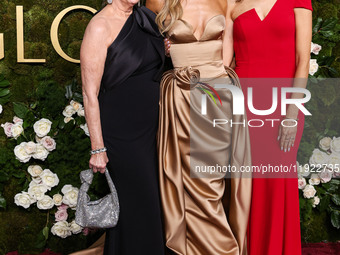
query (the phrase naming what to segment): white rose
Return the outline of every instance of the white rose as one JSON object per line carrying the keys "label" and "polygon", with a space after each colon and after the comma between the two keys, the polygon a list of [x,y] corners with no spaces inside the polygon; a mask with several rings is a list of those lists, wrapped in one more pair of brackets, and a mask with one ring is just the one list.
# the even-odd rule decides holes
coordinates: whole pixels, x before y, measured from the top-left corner
{"label": "white rose", "polygon": [[77,111],[78,116],[83,117],[85,116],[85,112],[83,107],[81,108]]}
{"label": "white rose", "polygon": [[309,180],[309,184],[312,185],[319,185],[320,183],[320,176],[319,178],[318,174],[312,174]]}
{"label": "white rose", "polygon": [[56,147],[56,143],[54,139],[49,136],[46,136],[42,138],[40,142],[48,151],[53,151]]}
{"label": "white rose", "polygon": [[39,137],[43,137],[45,136],[50,132],[52,123],[51,121],[45,118],[42,118],[33,125],[34,130],[37,136]]}
{"label": "white rose", "polygon": [[332,140],[330,137],[325,137],[321,139],[319,143],[320,148],[323,150],[328,151],[330,149],[330,145]]}
{"label": "white rose", "polygon": [[73,234],[77,234],[81,233],[83,228],[77,224],[76,223],[74,219],[70,224],[70,228]]}
{"label": "white rose", "polygon": [[21,134],[22,134],[24,130],[21,124],[15,124],[14,125],[13,124],[11,128],[12,138],[13,136],[16,140],[20,135]]}
{"label": "white rose", "polygon": [[75,122],[73,117],[65,117],[64,120],[65,123],[67,123],[72,120],[74,121],[72,122]]}
{"label": "white rose", "polygon": [[307,165],[301,166],[300,165],[298,161],[295,163],[297,163],[298,175],[300,177],[308,177],[310,174],[309,169],[309,165],[308,167],[304,167]]}
{"label": "white rose", "polygon": [[67,105],[63,111],[63,115],[66,117],[72,117],[72,115],[76,113],[76,111],[73,107],[72,105],[68,105],[68,107]]}
{"label": "white rose", "polygon": [[39,144],[38,143],[36,147],[36,151],[32,156],[33,158],[38,159],[44,161],[47,157],[49,153],[45,148],[43,145]]}
{"label": "white rose", "polygon": [[70,191],[71,191],[73,187],[71,186],[73,185],[66,184],[68,185],[64,185],[61,191],[64,195]]}
{"label": "white rose", "polygon": [[5,133],[7,137],[12,137],[12,130],[11,132],[12,126],[15,124],[8,122],[4,123],[6,124],[1,124],[1,126],[4,130]]}
{"label": "white rose", "polygon": [[63,191],[62,189],[62,191],[64,194],[63,201],[63,203],[67,205],[71,208],[75,208],[77,204],[78,192],[79,192],[78,188],[72,187],[71,189],[64,193]]}
{"label": "white rose", "polygon": [[66,221],[59,221],[54,224],[51,229],[52,234],[58,236],[62,238],[65,238],[72,235],[71,228],[70,230],[69,223]]}
{"label": "white rose", "polygon": [[332,152],[335,153],[340,154],[340,137],[336,138],[337,137],[333,137],[333,141],[332,139],[330,146]]}
{"label": "white rose", "polygon": [[2,113],[3,109],[2,105],[0,103],[0,115]]}
{"label": "white rose", "polygon": [[40,142],[42,138],[37,136],[36,134],[35,137],[36,143],[40,143]]}
{"label": "white rose", "polygon": [[305,188],[303,187],[305,187],[307,183],[306,184],[306,179],[304,178],[299,178],[298,181],[298,188],[301,190]]}
{"label": "white rose", "polygon": [[324,169],[323,171],[319,173],[319,176],[321,180],[321,183],[325,183],[329,182],[332,178],[333,172],[328,170],[329,169]]}
{"label": "white rose", "polygon": [[80,128],[84,130],[85,134],[88,136],[90,136],[88,128],[87,123],[83,125],[82,123],[80,126]]}
{"label": "white rose", "polygon": [[40,176],[40,175],[43,171],[43,169],[38,165],[30,165],[28,168],[28,172],[32,177],[36,177]]}
{"label": "white rose", "polygon": [[53,194],[53,199],[54,203],[56,206],[60,206],[62,204],[63,196],[60,194],[55,194],[54,196]]}
{"label": "white rose", "polygon": [[42,180],[42,183],[46,186],[48,190],[51,190],[51,188],[57,186],[59,183],[59,179],[57,175],[49,170],[50,169],[45,169],[40,176]]}
{"label": "white rose", "polygon": [[16,159],[23,163],[25,163],[29,161],[31,157],[26,151],[25,148],[26,142],[22,142],[21,144],[17,145],[14,149],[14,153],[16,157]]}
{"label": "white rose", "polygon": [[36,151],[36,143],[35,143],[31,141],[29,143],[28,141],[25,145],[25,151],[29,154],[34,154]]}
{"label": "white rose", "polygon": [[32,182],[36,183],[37,184],[41,184],[42,182],[42,180],[40,176],[36,177],[32,177]]}
{"label": "white rose", "polygon": [[327,153],[323,152],[318,149],[314,149],[313,153],[309,161],[309,163],[314,165],[323,164],[327,164],[329,160],[329,155]]}
{"label": "white rose", "polygon": [[72,100],[71,100],[70,104],[73,108],[76,112],[77,111],[81,108],[82,108],[82,106],[79,102]]}
{"label": "white rose", "polygon": [[320,198],[317,196],[315,196],[313,201],[313,205],[311,206],[316,207],[320,202]]}
{"label": "white rose", "polygon": [[54,202],[52,198],[50,197],[51,196],[45,195],[44,196],[42,199],[37,201],[37,207],[42,210],[45,210],[50,209],[54,206]]}
{"label": "white rose", "polygon": [[22,192],[17,194],[16,194],[14,198],[14,201],[17,206],[21,206],[25,208],[25,209],[29,208],[30,205],[35,202],[35,199],[29,195],[30,194],[26,192]]}
{"label": "white rose", "polygon": [[13,119],[14,124],[21,124],[22,126],[23,122],[23,119],[20,118],[16,116],[14,116]]}
{"label": "white rose", "polygon": [[314,55],[318,55],[322,48],[323,47],[319,45],[312,42],[311,43],[311,53],[316,54]]}
{"label": "white rose", "polygon": [[333,153],[329,156],[329,160],[327,168],[332,172],[332,177],[335,178],[339,178],[340,176],[340,154],[334,153]]}
{"label": "white rose", "polygon": [[316,191],[314,187],[314,186],[307,184],[305,188],[303,190],[303,196],[308,199],[314,197],[316,193]]}
{"label": "white rose", "polygon": [[319,66],[316,59],[310,59],[310,64],[309,73],[310,75],[314,75],[318,70]]}
{"label": "white rose", "polygon": [[29,184],[28,194],[37,200],[41,200],[44,198],[46,191],[47,193],[47,188],[46,186],[42,184],[38,184],[33,181]]}

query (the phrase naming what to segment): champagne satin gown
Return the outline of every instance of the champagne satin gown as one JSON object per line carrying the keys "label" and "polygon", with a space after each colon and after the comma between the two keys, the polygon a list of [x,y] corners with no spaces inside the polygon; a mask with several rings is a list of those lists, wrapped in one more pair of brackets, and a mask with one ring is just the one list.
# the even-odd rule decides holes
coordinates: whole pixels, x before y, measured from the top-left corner
{"label": "champagne satin gown", "polygon": [[[235,71],[239,75],[244,93],[247,94],[247,87],[253,87],[254,93],[254,104],[257,109],[269,109],[272,103],[272,87],[278,87],[279,94],[282,87],[292,87],[296,68],[296,54],[295,49],[296,45],[294,8],[303,8],[312,10],[311,0],[277,0],[265,18],[261,21],[255,9],[251,9],[238,16],[234,21],[234,45],[236,65]],[[266,175],[274,178],[261,178],[261,174],[253,174],[252,197],[249,225],[249,255],[301,255],[301,242],[297,172],[293,172],[286,174]],[[296,165],[296,159],[300,140],[302,136],[304,123],[304,114],[300,111],[298,116],[299,120],[294,146],[289,152],[282,151],[277,140],[280,122],[275,122],[273,129],[269,124],[259,128],[249,128],[251,142],[252,160],[253,166],[265,165],[290,167]],[[276,111],[269,116],[256,116],[248,110],[246,115],[250,119],[282,119],[280,110],[281,106],[280,101]],[[261,82],[254,82],[254,78],[261,78]]]}
{"label": "champagne satin gown", "polygon": [[[240,174],[227,174],[222,172],[208,173],[195,173],[195,166],[224,165],[232,165],[238,169],[242,166],[251,164],[248,128],[238,125],[222,125],[214,128],[212,124],[213,119],[225,119],[241,122],[246,120],[245,115],[232,115],[232,98],[231,93],[224,89],[217,89],[217,84],[226,83],[233,81],[234,86],[239,86],[234,72],[224,67],[222,59],[222,34],[225,28],[225,16],[221,14],[212,17],[207,23],[203,34],[199,40],[194,36],[192,27],[189,23],[182,19],[177,20],[167,34],[172,43],[170,53],[174,68],[164,74],[161,82],[160,115],[158,139],[161,201],[163,209],[166,241],[167,246],[172,254],[189,255],[247,255],[246,234],[251,195],[251,177]],[[215,88],[220,97],[221,101],[216,105],[212,97],[207,96],[207,115],[201,115],[201,99],[205,86],[199,82],[203,82]]]}

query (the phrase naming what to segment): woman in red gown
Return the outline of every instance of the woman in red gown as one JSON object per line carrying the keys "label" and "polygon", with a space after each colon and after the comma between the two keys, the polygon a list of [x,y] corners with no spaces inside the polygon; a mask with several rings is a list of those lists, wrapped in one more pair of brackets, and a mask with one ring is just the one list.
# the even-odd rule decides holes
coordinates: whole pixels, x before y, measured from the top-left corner
{"label": "woman in red gown", "polygon": [[[271,108],[272,102],[272,87],[278,87],[279,101],[282,87],[306,87],[308,75],[312,29],[311,0],[248,0],[240,1],[228,0],[227,24],[225,36],[224,55],[225,64],[229,66],[235,52],[236,72],[241,79],[241,85],[247,99],[247,87],[253,87],[253,100],[255,109],[263,110]],[[250,255],[301,255],[301,242],[297,175],[295,171],[294,175],[284,176],[280,175],[270,176],[275,178],[265,178],[260,174],[253,172],[252,198],[248,229],[248,247]],[[299,143],[302,135],[304,123],[304,114],[293,105],[288,105],[286,116],[281,116],[281,106],[279,102],[276,111],[269,116],[256,116],[247,109],[247,119],[281,119],[274,122],[274,128],[269,121],[262,128],[249,127],[253,166],[265,165],[278,166],[283,165],[296,170],[296,159]],[[281,127],[280,122],[284,118],[297,120],[297,127]],[[259,82],[255,79],[242,79],[243,78],[282,78],[279,83]],[[291,98],[303,98],[301,93],[292,93]],[[294,125],[295,120],[286,121],[285,125]]]}

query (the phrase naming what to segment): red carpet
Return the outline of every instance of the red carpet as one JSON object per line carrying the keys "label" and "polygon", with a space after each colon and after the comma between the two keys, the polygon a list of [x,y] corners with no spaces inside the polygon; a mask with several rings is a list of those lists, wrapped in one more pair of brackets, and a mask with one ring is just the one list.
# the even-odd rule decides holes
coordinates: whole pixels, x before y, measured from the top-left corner
{"label": "red carpet", "polygon": [[[316,243],[312,244],[303,244],[302,247],[302,255],[340,255],[340,243]],[[61,255],[63,254],[55,253],[53,252],[48,249],[47,249],[42,253],[38,255]],[[20,254],[16,251],[8,253],[5,255],[18,255]],[[28,255],[30,254],[25,254]]]}
{"label": "red carpet", "polygon": [[311,244],[303,244],[302,247],[302,255],[340,255],[340,243],[315,243]]}
{"label": "red carpet", "polygon": [[[59,253],[55,253],[51,251],[48,249],[47,249],[42,253],[38,255],[63,255]],[[16,251],[8,253],[5,255],[24,255],[22,254],[20,254]],[[29,254],[24,254],[26,255],[31,255]]]}

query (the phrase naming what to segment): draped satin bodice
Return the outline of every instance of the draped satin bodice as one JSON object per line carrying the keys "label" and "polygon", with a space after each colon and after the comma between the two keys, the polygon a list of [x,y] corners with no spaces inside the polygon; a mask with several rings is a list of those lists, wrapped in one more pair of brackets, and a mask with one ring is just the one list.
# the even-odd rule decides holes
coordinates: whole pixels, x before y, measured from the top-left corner
{"label": "draped satin bodice", "polygon": [[206,24],[202,35],[199,39],[195,37],[193,29],[190,23],[182,19],[178,19],[170,29],[167,35],[171,42],[170,54],[174,68],[186,67],[190,66],[200,71],[200,76],[205,78],[216,77],[226,72],[223,65],[222,48],[222,35],[225,28],[225,18],[223,14],[217,15],[208,20]]}

